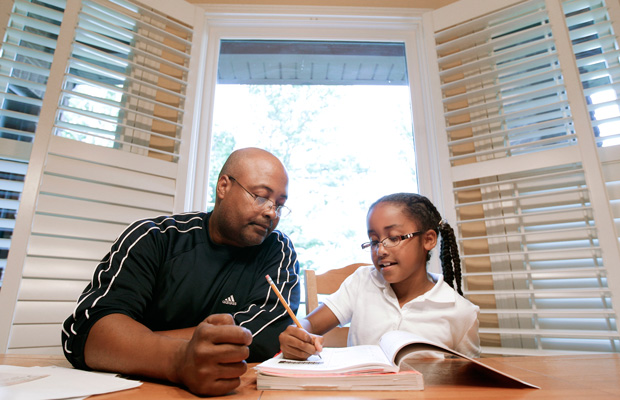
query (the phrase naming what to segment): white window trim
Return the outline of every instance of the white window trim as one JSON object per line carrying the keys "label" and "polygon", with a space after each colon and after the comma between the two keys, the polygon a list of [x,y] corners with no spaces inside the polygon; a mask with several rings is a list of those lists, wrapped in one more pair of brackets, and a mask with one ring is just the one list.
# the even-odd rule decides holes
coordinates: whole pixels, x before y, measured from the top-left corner
{"label": "white window trim", "polygon": [[350,7],[293,6],[287,7],[264,6],[202,5],[205,10],[204,20],[206,43],[203,83],[203,94],[198,131],[201,133],[192,153],[200,155],[196,160],[196,173],[194,186],[186,197],[193,199],[189,205],[196,209],[204,209],[207,203],[209,157],[212,133],[212,109],[216,84],[219,43],[223,39],[342,40],[360,41],[401,42],[405,44],[412,105],[414,138],[417,164],[424,168],[417,168],[419,187],[441,210],[443,201],[440,188],[437,158],[429,156],[436,153],[434,140],[429,140],[434,129],[427,124],[433,121],[425,104],[430,104],[430,92],[422,31],[422,15],[427,9]]}

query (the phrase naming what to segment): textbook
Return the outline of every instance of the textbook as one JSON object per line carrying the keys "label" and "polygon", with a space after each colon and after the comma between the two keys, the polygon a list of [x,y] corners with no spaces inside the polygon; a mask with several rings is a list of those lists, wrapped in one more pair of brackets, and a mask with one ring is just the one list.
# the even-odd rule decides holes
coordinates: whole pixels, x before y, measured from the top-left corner
{"label": "textbook", "polygon": [[262,390],[379,390],[386,391],[403,390],[412,391],[424,389],[423,375],[419,372],[412,369],[407,371],[391,372],[382,373],[378,372],[362,372],[327,374],[303,374],[305,373],[282,375],[271,375],[267,373],[257,373],[257,389]]}
{"label": "textbook", "polygon": [[416,361],[411,359],[418,357],[428,351],[439,352],[463,359],[473,363],[493,375],[497,375],[525,387],[539,388],[533,385],[491,367],[477,360],[409,332],[401,331],[392,331],[383,335],[378,345],[366,345],[338,348],[324,348],[320,357],[312,356],[305,360],[294,360],[284,359],[281,355],[268,360],[256,366],[257,376],[257,388],[263,390],[275,389],[298,390],[423,390],[424,386],[422,374],[415,370],[412,366]]}
{"label": "textbook", "polygon": [[257,371],[257,389],[262,390],[423,390],[424,386],[422,374],[406,365],[401,371],[398,366],[392,364],[378,346],[356,346],[341,348],[324,348],[320,358],[314,355],[303,361],[285,359],[279,356],[266,361],[255,367]]}

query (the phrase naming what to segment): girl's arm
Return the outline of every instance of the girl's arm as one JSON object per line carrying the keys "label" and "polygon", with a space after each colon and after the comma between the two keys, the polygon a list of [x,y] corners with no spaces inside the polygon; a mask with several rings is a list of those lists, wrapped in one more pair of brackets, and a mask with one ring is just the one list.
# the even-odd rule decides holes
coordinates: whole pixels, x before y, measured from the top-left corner
{"label": "girl's arm", "polygon": [[481,351],[480,347],[479,330],[478,309],[476,309],[473,320],[469,328],[459,343],[455,345],[455,350],[470,357],[475,358],[479,357]]}
{"label": "girl's arm", "polygon": [[305,318],[301,319],[300,322],[304,329],[300,329],[295,325],[290,325],[279,336],[281,350],[285,358],[294,359],[305,360],[311,355],[320,353],[322,349],[323,335],[338,325],[340,323],[334,314],[326,305],[322,304]]}

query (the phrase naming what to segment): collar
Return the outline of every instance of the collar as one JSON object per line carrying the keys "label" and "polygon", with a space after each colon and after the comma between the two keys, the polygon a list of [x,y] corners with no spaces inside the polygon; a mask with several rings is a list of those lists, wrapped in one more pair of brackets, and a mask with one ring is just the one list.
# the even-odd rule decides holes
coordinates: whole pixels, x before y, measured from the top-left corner
{"label": "collar", "polygon": [[436,283],[433,288],[426,293],[423,297],[427,300],[437,303],[455,303],[456,299],[455,295],[458,293],[453,289],[446,283],[444,281],[442,274],[436,274],[429,272],[429,274]]}
{"label": "collar", "polygon": [[[432,289],[427,292],[423,295],[411,301],[430,301],[436,303],[456,303],[456,291],[444,282],[443,275],[428,272],[435,284]],[[371,280],[375,286],[384,292],[387,291],[393,295],[392,289],[379,272],[373,265],[367,267],[372,269],[370,273]]]}

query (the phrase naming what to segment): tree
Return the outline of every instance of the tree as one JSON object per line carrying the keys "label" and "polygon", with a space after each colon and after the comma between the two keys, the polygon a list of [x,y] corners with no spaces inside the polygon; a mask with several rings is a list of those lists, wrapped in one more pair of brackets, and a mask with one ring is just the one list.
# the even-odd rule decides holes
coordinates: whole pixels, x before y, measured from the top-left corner
{"label": "tree", "polygon": [[215,200],[215,189],[217,182],[219,172],[223,166],[225,161],[235,148],[235,138],[233,134],[225,130],[216,129],[213,130],[213,135],[211,143],[211,157],[209,161],[209,176],[208,180],[209,190],[208,195],[209,203],[206,208],[209,210],[214,206]]}

